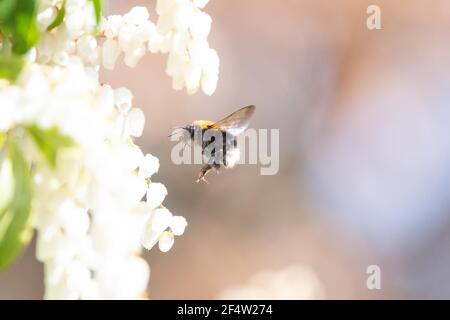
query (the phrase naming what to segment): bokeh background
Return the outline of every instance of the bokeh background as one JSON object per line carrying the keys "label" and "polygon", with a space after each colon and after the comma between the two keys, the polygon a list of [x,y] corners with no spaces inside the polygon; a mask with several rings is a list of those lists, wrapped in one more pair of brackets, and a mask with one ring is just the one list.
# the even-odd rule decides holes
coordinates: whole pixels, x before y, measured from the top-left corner
{"label": "bokeh background", "polygon": [[[191,97],[171,89],[171,79],[164,73],[166,56],[147,55],[134,70],[121,65],[115,72],[103,72],[103,79],[115,87],[126,86],[135,93],[135,105],[145,109],[147,121],[144,135],[138,142],[144,149],[160,158],[161,168],[156,178],[165,184],[170,192],[164,203],[173,213],[187,217],[190,226],[168,254],[154,250],[143,253],[153,269],[148,293],[151,299],[278,298],[372,299],[387,298],[450,298],[450,122],[450,2],[446,0],[370,0],[284,0],[212,0],[204,10],[214,19],[209,44],[218,51],[221,61],[219,85],[212,98],[199,93]],[[210,185],[194,183],[200,165],[174,165],[169,158],[173,143],[166,137],[172,128],[199,119],[216,120],[247,104],[254,104],[258,107],[251,124],[254,128],[280,129],[280,170],[276,176],[260,176],[258,165],[243,165],[209,177]],[[14,266],[0,276],[0,298],[39,299],[43,296],[43,268],[34,258],[34,243]],[[147,5],[155,21],[154,1],[111,0],[109,13],[125,13],[134,5]],[[368,30],[366,9],[371,3],[381,7],[382,30]],[[381,268],[381,290],[368,290],[366,268],[374,263]]]}

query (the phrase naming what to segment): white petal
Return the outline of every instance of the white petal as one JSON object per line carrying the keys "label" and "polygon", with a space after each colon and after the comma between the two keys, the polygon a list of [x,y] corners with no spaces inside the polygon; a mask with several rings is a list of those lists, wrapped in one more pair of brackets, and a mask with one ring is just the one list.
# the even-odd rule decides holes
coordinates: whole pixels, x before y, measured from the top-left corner
{"label": "white petal", "polygon": [[193,0],[194,5],[199,8],[201,9],[204,8],[209,1],[210,0]]}
{"label": "white petal", "polygon": [[200,66],[198,65],[190,64],[190,65],[186,67],[184,75],[186,87],[188,94],[192,94],[196,92],[200,86],[200,82],[202,74],[202,70]]}
{"label": "white petal", "polygon": [[138,204],[143,198],[146,193],[147,186],[147,182],[141,178],[136,175],[130,175],[126,180],[122,182],[122,185],[124,194],[122,196],[126,203],[131,204]]}
{"label": "white petal", "polygon": [[105,34],[107,38],[111,38],[116,37],[119,33],[120,28],[122,25],[123,21],[123,17],[119,15],[111,15],[113,16],[109,16],[106,22],[105,30]]}
{"label": "white petal", "polygon": [[193,20],[193,9],[191,5],[189,4],[184,4],[186,5],[181,5],[175,10],[174,15],[174,27],[178,30],[182,31],[186,31]]}
{"label": "white petal", "polygon": [[168,11],[172,10],[175,3],[174,1],[162,0],[157,0],[156,7],[156,11],[158,15],[165,15]]}
{"label": "white petal", "polygon": [[210,16],[204,12],[200,11],[195,12],[190,28],[191,32],[194,39],[206,39],[210,32],[211,28],[211,24],[212,20]]}
{"label": "white petal", "polygon": [[168,193],[166,187],[161,183],[152,183],[148,186],[147,193],[147,204],[150,209],[154,209],[161,205],[165,198]]}
{"label": "white petal", "polygon": [[110,85],[103,85],[99,90],[97,93],[97,100],[99,105],[104,111],[108,113],[112,111],[114,107],[114,92]]}
{"label": "white petal", "polygon": [[131,144],[126,144],[122,146],[119,148],[120,152],[120,162],[126,170],[131,171],[133,171],[137,169],[142,161],[144,157],[142,150],[138,146],[133,143],[129,143]]}
{"label": "white petal", "polygon": [[159,248],[161,252],[165,252],[169,251],[172,247],[174,243],[174,234],[170,231],[164,231],[159,238],[159,243],[158,241]]}
{"label": "white petal", "polygon": [[145,117],[144,113],[141,109],[137,108],[132,108],[128,114],[128,118],[130,131],[130,135],[135,137],[139,137],[142,135],[145,124]]}
{"label": "white petal", "polygon": [[146,228],[141,241],[142,246],[148,250],[151,250],[153,247],[158,241],[161,234],[160,232],[157,232],[152,229],[152,227],[151,223],[146,224]]}
{"label": "white petal", "polygon": [[203,75],[201,83],[203,92],[207,95],[212,95],[215,91],[217,87],[218,80],[218,76],[210,75]]}
{"label": "white petal", "polygon": [[80,262],[75,261],[70,264],[67,270],[67,285],[69,289],[78,292],[82,292],[86,290],[90,283],[90,272],[88,268]]}
{"label": "white petal", "polygon": [[152,213],[151,220],[151,226],[152,230],[158,233],[160,233],[167,229],[170,225],[172,216],[171,212],[168,209],[164,208],[157,208],[159,209],[155,209]]}
{"label": "white petal", "polygon": [[133,68],[135,67],[146,52],[146,48],[144,44],[141,45],[131,50],[126,51],[124,61],[127,66]]}
{"label": "white petal", "polygon": [[173,77],[180,74],[183,74],[185,66],[187,61],[184,54],[176,54],[171,52],[168,56],[166,69],[166,73],[171,76]]}
{"label": "white petal", "polygon": [[131,91],[126,88],[122,87],[123,88],[118,88],[114,90],[115,104],[118,108],[120,111],[125,113],[129,111],[132,105],[132,101],[133,97]]}
{"label": "white petal", "polygon": [[53,61],[57,64],[61,66],[67,66],[69,62],[69,57],[67,52],[62,50],[55,52],[55,54],[53,56]]}
{"label": "white petal", "polygon": [[176,235],[179,236],[183,234],[185,229],[187,225],[187,222],[185,218],[181,216],[173,216],[170,223],[170,228],[173,232],[175,236]]}
{"label": "white petal", "polygon": [[218,75],[219,71],[219,58],[217,53],[216,50],[210,48],[205,52],[204,56],[203,65],[203,72],[209,75]]}
{"label": "white petal", "polygon": [[40,27],[41,31],[43,31],[51,24],[54,19],[56,15],[56,10],[54,6],[49,6],[49,7],[44,10],[43,10],[37,14],[37,21]]}
{"label": "white petal", "polygon": [[148,20],[149,16],[149,13],[146,7],[142,6],[134,6],[124,17],[125,21],[129,23],[138,24],[142,23],[147,20]]}
{"label": "white petal", "polygon": [[104,43],[102,47],[102,59],[103,65],[106,69],[110,70],[114,69],[116,61],[120,54],[120,51],[119,46],[117,40],[111,39],[107,39]]}
{"label": "white petal", "polygon": [[172,44],[171,53],[179,55],[184,55],[185,52],[187,47],[188,41],[188,34],[185,32],[177,32],[173,35],[172,40]]}
{"label": "white petal", "polygon": [[150,154],[146,154],[142,159],[139,168],[139,176],[141,176],[145,178],[149,178],[159,170],[159,159],[156,157]]}

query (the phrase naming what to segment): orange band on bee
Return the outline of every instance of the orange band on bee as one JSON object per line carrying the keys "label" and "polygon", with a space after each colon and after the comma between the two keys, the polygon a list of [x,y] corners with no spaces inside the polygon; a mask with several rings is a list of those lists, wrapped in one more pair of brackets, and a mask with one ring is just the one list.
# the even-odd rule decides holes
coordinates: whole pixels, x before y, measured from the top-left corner
{"label": "orange band on bee", "polygon": [[210,127],[215,123],[214,121],[204,120],[198,120],[193,123],[193,125],[197,125],[198,126],[202,129],[206,129]]}

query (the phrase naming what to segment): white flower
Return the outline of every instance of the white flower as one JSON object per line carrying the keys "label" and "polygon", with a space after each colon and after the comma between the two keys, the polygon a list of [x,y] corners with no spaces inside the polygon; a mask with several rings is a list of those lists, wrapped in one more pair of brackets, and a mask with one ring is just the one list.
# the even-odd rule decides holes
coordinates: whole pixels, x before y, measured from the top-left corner
{"label": "white flower", "polygon": [[201,9],[206,6],[206,4],[210,1],[208,0],[193,0],[193,2],[195,5],[196,6]]}
{"label": "white flower", "polygon": [[37,17],[37,21],[42,32],[43,31],[51,24],[54,19],[56,15],[56,11],[54,6],[49,6],[47,7],[38,13]]}
{"label": "white flower", "polygon": [[218,78],[219,77],[215,76],[206,75],[202,77],[202,81],[201,84],[203,92],[207,95],[212,95],[215,91],[217,86]]}
{"label": "white flower", "polygon": [[150,154],[146,154],[144,158],[143,157],[139,166],[139,175],[144,178],[149,178],[159,170],[159,159]]}
{"label": "white flower", "polygon": [[150,183],[147,190],[147,204],[150,209],[154,209],[162,204],[167,194],[168,193],[166,188],[163,184],[159,183]]}
{"label": "white flower", "polygon": [[169,231],[165,231],[160,235],[158,244],[161,252],[165,252],[169,251],[172,247],[174,243],[174,236],[173,232]]}
{"label": "white flower", "polygon": [[174,216],[171,218],[170,227],[172,231],[173,231],[174,235],[181,236],[184,232],[185,229],[187,225],[187,222],[185,218],[181,216]]}
{"label": "white flower", "polygon": [[98,51],[97,42],[96,38],[91,35],[82,35],[84,36],[80,37],[76,43],[76,47],[77,53],[82,59],[91,65],[95,65],[97,61],[98,57]]}
{"label": "white flower", "polygon": [[136,6],[131,9],[124,17],[125,22],[127,23],[139,25],[149,19],[149,14],[147,8],[142,6]]}
{"label": "white flower", "polygon": [[174,216],[165,208],[159,208],[154,210],[148,222],[147,222],[142,240],[142,245],[149,250],[158,242],[159,249],[163,252],[168,252],[174,243],[174,235],[182,235],[187,225],[186,220],[180,216]]}
{"label": "white flower", "polygon": [[170,226],[170,224],[172,216],[171,212],[165,208],[158,208],[153,211],[151,218],[151,231],[158,233],[161,233]]}
{"label": "white flower", "polygon": [[110,70],[114,69],[117,60],[121,52],[119,48],[119,45],[117,40],[113,39],[107,39],[104,43],[102,49],[102,55],[103,65],[105,68]]}
{"label": "white flower", "polygon": [[192,34],[192,37],[196,39],[206,39],[210,32],[211,28],[212,19],[209,15],[201,11],[198,11],[194,13],[194,16],[191,24],[190,26],[190,30]]}
{"label": "white flower", "polygon": [[121,87],[123,88],[118,88],[114,90],[114,94],[115,104],[116,105],[120,112],[125,113],[129,111],[132,105],[133,93],[132,95],[131,91],[126,88]]}
{"label": "white flower", "polygon": [[125,64],[129,67],[135,67],[146,52],[146,48],[144,44],[134,47],[130,50],[126,51],[124,60]]}
{"label": "white flower", "polygon": [[122,25],[123,21],[123,17],[119,15],[113,15],[108,17],[105,23],[104,30],[105,28],[105,36],[109,39],[116,37],[119,35],[119,31]]}
{"label": "white flower", "polygon": [[144,112],[140,109],[136,108],[132,108],[128,114],[129,121],[130,125],[130,135],[134,136],[135,137],[140,137],[142,134],[144,129],[145,123],[145,117]]}

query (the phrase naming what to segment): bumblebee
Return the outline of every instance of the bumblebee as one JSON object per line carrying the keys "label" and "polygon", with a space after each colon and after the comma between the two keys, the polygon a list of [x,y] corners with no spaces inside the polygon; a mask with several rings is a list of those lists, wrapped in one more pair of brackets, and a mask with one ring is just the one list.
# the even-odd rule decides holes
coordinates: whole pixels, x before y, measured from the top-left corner
{"label": "bumblebee", "polygon": [[179,128],[184,130],[185,134],[185,140],[194,142],[201,146],[203,156],[207,162],[200,171],[196,182],[202,181],[208,183],[204,176],[214,168],[218,173],[221,167],[230,168],[234,167],[240,159],[240,151],[237,145],[237,136],[247,129],[250,119],[254,113],[256,108],[253,104],[238,110],[221,120],[216,122],[205,120],[194,121],[192,124]]}

